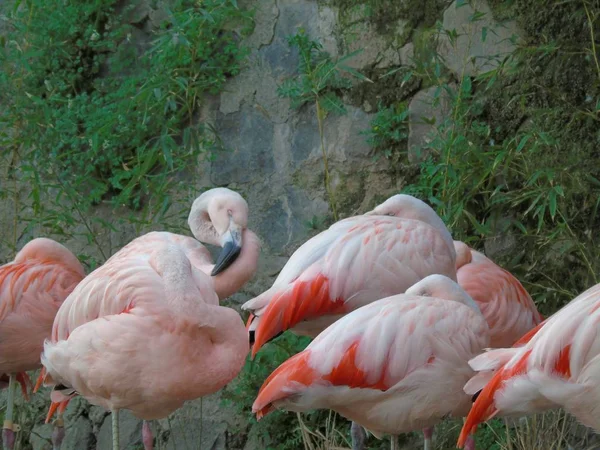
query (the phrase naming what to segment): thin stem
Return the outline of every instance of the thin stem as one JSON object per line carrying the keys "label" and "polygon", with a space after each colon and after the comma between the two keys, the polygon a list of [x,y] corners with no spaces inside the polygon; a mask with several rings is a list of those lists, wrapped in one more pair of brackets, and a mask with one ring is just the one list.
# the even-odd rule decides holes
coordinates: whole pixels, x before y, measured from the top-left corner
{"label": "thin stem", "polygon": [[322,117],[322,110],[320,106],[319,99],[317,96],[315,99],[320,141],[320,143],[323,157],[325,177],[325,187],[329,198],[329,202],[332,209],[334,220],[338,222],[338,217],[337,208],[335,200],[334,195],[330,187],[330,178],[328,164],[328,160],[326,150],[324,144],[323,128]]}
{"label": "thin stem", "polygon": [[593,21],[591,15],[587,6],[587,2],[584,0],[583,3],[586,13],[588,21],[589,28],[590,30],[590,34],[592,49],[593,56],[595,63],[599,79],[600,79],[600,64],[597,55],[595,41],[595,35],[593,27]]}
{"label": "thin stem", "polygon": [[16,147],[13,151],[13,156],[12,160],[10,164],[10,170],[13,171],[14,194],[13,200],[14,206],[13,229],[13,250],[16,251],[17,247],[18,236],[17,229],[18,231],[19,215],[19,196],[18,181],[15,168],[18,162],[18,157],[19,155]]}
{"label": "thin stem", "polygon": [[15,385],[16,378],[15,374],[10,374],[9,379],[9,383],[7,397],[7,403],[5,415],[4,419],[5,423],[10,421],[10,426],[12,427],[14,405]]}
{"label": "thin stem", "polygon": [[111,416],[112,414],[112,434],[113,446],[113,450],[119,450],[119,425],[118,421],[119,411],[117,410],[113,410]]}

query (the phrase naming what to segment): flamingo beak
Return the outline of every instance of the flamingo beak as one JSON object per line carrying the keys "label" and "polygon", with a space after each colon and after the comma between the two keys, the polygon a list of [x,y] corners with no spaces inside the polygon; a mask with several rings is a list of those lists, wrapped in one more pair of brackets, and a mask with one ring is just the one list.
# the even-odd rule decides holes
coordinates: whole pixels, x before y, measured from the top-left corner
{"label": "flamingo beak", "polygon": [[222,250],[210,275],[215,276],[227,269],[237,258],[241,252],[242,244],[242,227],[234,222],[232,218],[230,218],[230,224],[229,228],[222,238]]}

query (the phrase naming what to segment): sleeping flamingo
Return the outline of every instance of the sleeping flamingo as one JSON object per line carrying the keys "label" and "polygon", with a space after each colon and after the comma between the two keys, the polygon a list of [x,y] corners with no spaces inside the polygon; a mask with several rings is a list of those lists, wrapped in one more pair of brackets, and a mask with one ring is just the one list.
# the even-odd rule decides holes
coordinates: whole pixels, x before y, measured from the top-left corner
{"label": "sleeping flamingo", "polygon": [[[370,212],[340,221],[309,240],[294,252],[270,289],[243,305],[242,309],[250,310],[249,329],[253,357],[264,344],[289,328],[295,333],[315,337],[328,326],[348,312],[382,298],[403,292],[409,287],[430,274],[442,274],[456,281],[455,252],[451,234],[432,208],[422,201],[409,195],[399,194],[390,198]],[[362,428],[352,423],[353,449],[363,449],[366,436]],[[430,430],[425,430],[426,439],[430,439]]]}
{"label": "sleeping flamingo", "polygon": [[314,337],[346,313],[379,299],[403,292],[409,287],[430,274],[443,274],[456,281],[455,252],[451,235],[442,221],[428,205],[412,196],[399,193],[366,214],[341,220],[309,240],[294,252],[270,289],[243,305],[242,309],[251,311],[249,322],[253,357],[266,342],[289,328],[296,333]]}
{"label": "sleeping flamingo", "polygon": [[[66,301],[55,319],[51,340],[45,344],[43,363],[47,371],[45,384],[54,385],[53,400],[47,422],[57,408],[62,413],[72,395],[79,393],[89,400],[113,411],[114,442],[118,444],[117,409],[127,408],[143,419],[143,441],[146,449],[151,449],[153,437],[146,419],[166,416],[185,401],[219,390],[241,370],[248,348],[248,335],[244,328],[238,329],[240,317],[231,309],[218,306],[218,299],[231,294],[251,278],[256,269],[260,247],[258,237],[246,228],[248,208],[244,198],[229,189],[218,188],[203,193],[194,203],[189,219],[190,226],[197,239],[211,243],[220,243],[223,249],[215,265],[210,264],[210,254],[199,242],[192,238],[164,232],[149,233],[134,240],[114,255],[101,267],[88,276]],[[95,336],[113,333],[120,334],[123,322],[132,329],[112,344],[98,346]],[[113,365],[124,356],[130,364]],[[149,342],[136,351],[141,339]],[[125,351],[124,355],[118,355],[120,344]],[[187,309],[197,315],[186,316]],[[68,365],[75,360],[81,365]],[[101,370],[98,366],[103,364],[109,365]],[[89,355],[78,360],[77,355]],[[241,334],[245,340],[242,346]]]}
{"label": "sleeping flamingo", "polygon": [[508,347],[512,345],[522,336],[541,322],[542,318],[530,296],[517,279],[511,274],[497,265],[481,253],[469,248],[464,242],[455,241],[457,276],[458,283],[477,303],[490,328],[491,337],[490,346],[496,348]]}
{"label": "sleeping flamingo", "polygon": [[13,424],[14,392],[14,384],[17,380],[21,385],[23,395],[27,398],[27,386],[30,382],[26,372],[41,367],[40,357],[45,339],[50,336],[54,318],[61,304],[85,275],[84,269],[75,255],[59,243],[47,238],[37,238],[26,244],[17,254],[14,261],[0,267],[0,379],[4,383],[8,382],[8,396],[3,428],[3,449],[10,449],[14,447],[16,424]]}
{"label": "sleeping flamingo", "polygon": [[465,386],[465,392],[477,395],[459,437],[458,446],[462,447],[479,423],[484,422],[497,415],[506,416],[529,414],[560,407],[571,413],[583,424],[596,430],[600,431],[600,417],[598,413],[600,402],[600,339],[598,324],[600,320],[600,283],[581,294],[556,313],[547,319],[512,348],[491,350],[473,359],[469,363],[474,370],[479,371]]}
{"label": "sleeping flamingo", "polygon": [[[471,398],[462,391],[463,384],[474,374],[467,362],[489,345],[489,329],[475,302],[453,280],[441,275],[430,275],[401,294],[382,299],[351,312],[326,329],[305,350],[286,361],[270,375],[261,388],[252,408],[259,419],[276,407],[299,412],[325,408],[335,410],[343,416],[365,427],[377,436],[392,434],[392,449],[397,449],[396,435],[418,429],[429,429],[448,415],[462,417],[469,409]],[[425,450],[430,449],[430,441],[425,441]]]}
{"label": "sleeping flamingo", "polygon": [[[110,258],[107,262],[114,258],[151,251],[161,242],[177,244],[181,248],[194,266],[211,277],[214,289],[221,301],[239,290],[256,273],[259,251],[257,236],[247,228],[248,214],[248,205],[242,196],[236,192],[226,188],[213,188],[202,193],[193,203],[188,218],[188,224],[195,238],[168,232],[151,232],[132,241]],[[213,263],[211,254],[200,242],[222,247],[217,262]],[[247,239],[251,243],[247,246],[242,245]]]}

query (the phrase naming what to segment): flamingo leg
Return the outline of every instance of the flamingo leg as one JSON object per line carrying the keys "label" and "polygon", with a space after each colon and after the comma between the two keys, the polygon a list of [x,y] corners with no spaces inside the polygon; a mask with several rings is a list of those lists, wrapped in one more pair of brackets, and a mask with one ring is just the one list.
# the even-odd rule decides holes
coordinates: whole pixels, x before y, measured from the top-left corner
{"label": "flamingo leg", "polygon": [[148,422],[144,420],[143,422],[142,435],[142,439],[144,447],[144,450],[153,450],[153,436],[152,431]]}
{"label": "flamingo leg", "polygon": [[28,386],[31,390],[33,388],[31,380],[26,372],[21,372],[16,375],[16,379],[19,383],[20,384],[22,393],[26,401],[29,401],[28,388]]}
{"label": "flamingo leg", "polygon": [[118,417],[119,411],[117,410],[113,410],[112,413],[112,434],[113,446],[113,450],[119,450],[119,430]]}
{"label": "flamingo leg", "polygon": [[15,385],[16,379],[15,374],[9,374],[9,381],[7,397],[7,403],[2,432],[3,449],[7,450],[11,450],[14,448],[15,438],[15,431],[18,431],[18,426],[13,423],[14,396],[15,394]]}
{"label": "flamingo leg", "polygon": [[475,444],[474,437],[471,435],[469,435],[465,443],[464,450],[475,450]]}
{"label": "flamingo leg", "polygon": [[366,434],[362,426],[352,421],[351,428],[352,450],[366,450],[365,443],[366,438]]}
{"label": "flamingo leg", "polygon": [[432,441],[433,427],[431,427],[423,429],[424,439],[424,450],[432,450]]}
{"label": "flamingo leg", "polygon": [[397,435],[393,435],[390,437],[391,443],[391,450],[399,450],[399,446],[398,437]]}
{"label": "flamingo leg", "polygon": [[53,422],[54,428],[52,434],[51,441],[52,439],[53,450],[60,450],[65,434],[64,427],[63,413],[59,408],[59,412],[57,418]]}

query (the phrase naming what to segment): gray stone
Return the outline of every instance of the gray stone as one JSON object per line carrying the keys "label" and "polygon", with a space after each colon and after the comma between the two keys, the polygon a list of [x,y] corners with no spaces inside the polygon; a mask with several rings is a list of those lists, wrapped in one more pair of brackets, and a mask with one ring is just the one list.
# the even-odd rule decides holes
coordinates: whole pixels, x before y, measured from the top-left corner
{"label": "gray stone", "polygon": [[187,403],[168,418],[159,421],[162,428],[170,430],[169,438],[164,449],[169,450],[192,449],[225,450],[225,432],[233,414],[232,409],[224,408],[221,403],[221,392]]}
{"label": "gray stone", "polygon": [[90,405],[90,408],[88,412],[88,417],[96,434],[98,433],[105,419],[110,413],[110,412],[101,407],[93,405]]}
{"label": "gray stone", "polygon": [[44,424],[42,425],[35,425],[29,435],[29,442],[33,450],[52,450],[52,446],[51,439],[53,430],[53,426],[50,424]]}
{"label": "gray stone", "polygon": [[343,115],[331,115],[326,118],[324,129],[324,138],[327,154],[332,158],[340,162],[346,162],[350,159],[356,158],[361,159],[367,158],[371,150],[370,146],[367,144],[365,136],[359,133],[367,128],[374,115],[366,113],[359,108],[351,106],[346,106],[347,114]]}
{"label": "gray stone", "polygon": [[284,207],[282,200],[276,200],[269,208],[264,215],[264,217],[259,227],[263,231],[263,235],[266,243],[272,251],[281,251],[287,244],[289,240],[288,228],[286,222],[287,222],[288,214]]}
{"label": "gray stone", "polygon": [[267,71],[260,72],[256,71],[255,81],[252,85],[256,87],[256,94],[254,100],[254,105],[262,111],[273,123],[278,124],[286,122],[289,118],[292,112],[290,108],[290,100],[279,96],[277,92],[277,80]]}
{"label": "gray stone", "polygon": [[273,128],[273,123],[268,120],[264,113],[255,108],[244,106],[240,112],[227,115],[218,114],[216,126],[218,133],[228,151],[219,153],[219,157],[211,163],[211,179],[214,184],[221,186],[236,182],[248,182],[257,177],[265,176],[273,171],[274,164],[272,152]]}
{"label": "gray stone", "polygon": [[275,124],[274,128],[273,145],[273,153],[276,173],[283,174],[288,172],[291,166],[293,158],[292,151],[292,138],[295,137],[293,128],[290,122],[279,124]]}
{"label": "gray stone", "polygon": [[310,37],[318,35],[314,19],[319,14],[317,2],[306,0],[287,0],[284,2],[279,2],[279,19],[276,26],[275,36],[280,39],[286,40],[288,36],[296,34],[302,27]]}
{"label": "gray stone", "polygon": [[279,4],[279,17],[275,29],[274,37],[270,45],[260,48],[259,53],[264,62],[269,66],[274,76],[279,77],[286,77],[295,74],[298,64],[298,54],[297,49],[291,49],[288,43],[288,37],[298,33],[299,29],[304,29],[308,36],[317,37],[316,22],[313,18],[318,16],[318,8],[316,2],[301,0],[290,0]]}
{"label": "gray stone", "polygon": [[323,46],[324,50],[330,54],[330,56],[334,58],[338,56],[338,43],[335,35],[335,31],[337,23],[337,10],[326,6],[321,6],[319,10],[317,26],[319,40]]}
{"label": "gray stone", "polygon": [[279,8],[278,8],[275,0],[258,0],[251,5],[256,8],[254,19],[255,26],[253,32],[249,37],[244,40],[243,44],[251,48],[257,49],[270,43],[273,38],[275,26],[279,13]]}
{"label": "gray stone", "polygon": [[220,102],[219,111],[223,114],[230,114],[239,111],[241,104],[244,100],[249,101],[256,90],[257,77],[260,77],[260,72],[253,70],[245,70],[237,76],[228,81],[225,86],[223,91],[220,96]]}
{"label": "gray stone", "polygon": [[379,56],[379,60],[376,66],[378,68],[384,69],[399,65],[401,62],[400,53],[395,49],[389,46],[385,51],[381,52]]}
{"label": "gray stone", "polygon": [[385,37],[378,34],[375,30],[374,26],[368,23],[361,23],[354,27],[350,37],[346,36],[346,55],[356,51],[361,51],[357,55],[347,60],[345,64],[356,69],[362,69],[366,67],[376,65],[381,59],[381,53],[388,49],[389,45]]}
{"label": "gray stone", "polygon": [[[445,121],[451,110],[449,99],[445,91],[435,86],[419,92],[414,96],[409,105],[409,126],[408,149],[408,158],[410,162],[416,162],[421,160],[427,155],[427,147],[433,138],[437,128],[441,124]],[[434,119],[433,125],[429,122]]]}
{"label": "gray stone", "polygon": [[413,66],[414,64],[413,57],[414,59],[414,45],[412,42],[405,45],[399,50],[400,64],[407,66]]}
{"label": "gray stone", "polygon": [[[440,35],[438,51],[445,61],[446,66],[458,76],[464,75],[472,76],[492,70],[498,67],[502,59],[509,55],[515,50],[516,46],[512,39],[522,34],[515,22],[508,22],[501,24],[495,21],[486,0],[476,0],[458,7],[454,1],[444,12],[443,21],[443,27],[447,30],[456,30],[459,36],[453,44],[445,34]],[[476,11],[484,14],[479,20],[475,21],[470,20]]]}
{"label": "gray stone", "polygon": [[[122,410],[119,414],[119,441],[121,450],[137,450],[141,442],[142,434],[142,421],[134,416],[132,413],[126,410]],[[97,441],[96,450],[112,450],[112,416],[110,413],[104,420],[97,437]],[[86,447],[77,447],[81,449]]]}
{"label": "gray stone", "polygon": [[[65,422],[65,436],[61,448],[63,450],[74,450],[91,449],[95,439],[90,421],[81,416],[71,423]],[[98,447],[98,450],[108,450],[112,447],[103,447],[105,448]]]}
{"label": "gray stone", "polygon": [[291,150],[294,163],[298,163],[307,160],[312,153],[321,155],[320,144],[320,140],[318,132],[318,123],[316,115],[316,107],[312,105],[306,105],[300,111],[292,140],[292,145]]}

